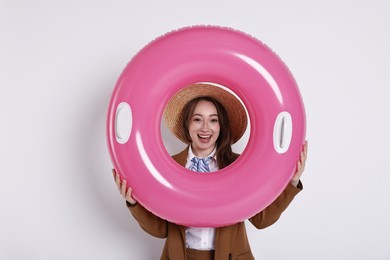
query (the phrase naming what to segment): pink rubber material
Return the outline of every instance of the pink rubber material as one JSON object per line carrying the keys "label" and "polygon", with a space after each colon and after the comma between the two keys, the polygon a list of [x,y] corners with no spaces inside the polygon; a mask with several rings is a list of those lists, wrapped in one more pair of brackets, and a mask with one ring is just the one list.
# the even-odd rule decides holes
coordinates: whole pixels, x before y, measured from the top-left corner
{"label": "pink rubber material", "polygon": [[[173,31],[158,38],[143,48],[128,64],[118,79],[109,104],[107,123],[107,134],[109,150],[114,167],[133,189],[133,196],[148,210],[168,221],[187,226],[217,227],[231,224],[245,220],[264,209],[282,192],[293,176],[305,136],[305,114],[302,99],[295,81],[289,70],[277,55],[260,41],[248,35],[233,29],[213,26],[194,26]],[[251,130],[247,146],[238,160],[227,168],[211,174],[200,174],[191,172],[173,161],[163,145],[160,128],[164,107],[172,96],[182,88],[195,82],[210,82],[222,85],[230,89],[238,95],[245,105],[249,115]],[[284,110],[291,114],[293,131],[289,148],[285,153],[278,153],[273,146],[273,130],[276,117]],[[132,125],[129,140],[123,144],[117,143],[115,131],[116,110],[121,101],[130,104],[132,115]]]}

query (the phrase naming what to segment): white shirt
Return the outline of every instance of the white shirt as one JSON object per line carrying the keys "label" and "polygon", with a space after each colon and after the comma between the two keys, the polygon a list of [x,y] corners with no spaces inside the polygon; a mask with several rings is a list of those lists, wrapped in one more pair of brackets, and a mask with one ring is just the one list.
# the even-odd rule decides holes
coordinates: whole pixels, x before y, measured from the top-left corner
{"label": "white shirt", "polygon": [[[212,157],[212,159],[208,162],[209,166],[210,172],[213,172],[218,170],[218,167],[215,155],[216,151],[216,148],[207,156],[201,158],[210,157]],[[195,157],[200,158],[200,157],[195,156],[192,150],[191,146],[190,145],[188,153],[187,162],[185,166],[185,168],[189,169],[192,165],[194,163],[190,160]]]}
{"label": "white shirt", "polygon": [[[187,227],[185,232],[186,238],[186,247],[189,248],[199,250],[211,250],[215,249],[214,243],[215,237],[215,228],[207,227]],[[212,153],[206,157],[211,156],[213,158],[209,162],[209,166],[210,172],[218,171],[218,166],[215,157],[216,149],[214,149]],[[186,166],[187,169],[191,167],[192,164],[191,159],[196,156],[194,155],[190,146],[189,148]]]}

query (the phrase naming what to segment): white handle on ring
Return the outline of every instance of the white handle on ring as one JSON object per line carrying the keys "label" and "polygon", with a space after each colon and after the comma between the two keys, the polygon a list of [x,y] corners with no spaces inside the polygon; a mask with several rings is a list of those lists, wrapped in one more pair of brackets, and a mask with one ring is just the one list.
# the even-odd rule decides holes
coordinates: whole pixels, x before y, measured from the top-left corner
{"label": "white handle on ring", "polygon": [[273,138],[274,148],[278,153],[282,154],[288,151],[291,142],[292,134],[292,118],[290,113],[286,111],[282,111],[284,112],[279,113],[275,121],[274,127]]}
{"label": "white handle on ring", "polygon": [[121,144],[124,144],[129,140],[131,132],[132,126],[132,113],[131,108],[129,104],[125,102],[121,102],[118,106],[116,111],[115,122],[114,124],[116,141]]}

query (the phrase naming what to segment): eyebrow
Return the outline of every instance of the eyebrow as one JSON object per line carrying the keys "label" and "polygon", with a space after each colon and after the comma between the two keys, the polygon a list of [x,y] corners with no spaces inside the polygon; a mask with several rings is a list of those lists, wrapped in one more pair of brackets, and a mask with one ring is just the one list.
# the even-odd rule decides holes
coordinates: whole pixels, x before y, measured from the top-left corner
{"label": "eyebrow", "polygon": [[[201,116],[201,117],[204,115],[200,114],[193,114],[193,116]],[[215,116],[217,116],[218,118],[218,114],[211,114],[210,117]]]}

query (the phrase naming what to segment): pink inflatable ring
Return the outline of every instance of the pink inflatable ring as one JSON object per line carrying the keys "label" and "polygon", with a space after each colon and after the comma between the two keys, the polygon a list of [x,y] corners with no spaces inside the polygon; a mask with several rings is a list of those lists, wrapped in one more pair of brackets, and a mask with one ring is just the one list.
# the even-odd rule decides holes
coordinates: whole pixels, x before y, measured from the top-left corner
{"label": "pink inflatable ring", "polygon": [[[303,103],[296,82],[287,67],[274,52],[258,40],[241,32],[227,28],[208,26],[195,26],[174,31],[158,38],[143,48],[127,65],[118,80],[109,103],[107,126],[107,135],[110,153],[114,167],[133,189],[133,195],[143,206],[156,215],[171,222],[187,226],[198,226],[213,227],[224,226],[245,220],[267,207],[283,190],[292,178],[305,136],[305,116]],[[246,107],[250,122],[250,136],[245,150],[236,162],[224,169],[211,174],[190,174],[188,170],[173,161],[164,146],[160,131],[160,126],[164,109],[171,97],[178,91],[186,86],[199,82],[210,82],[227,87],[240,97]]]}

